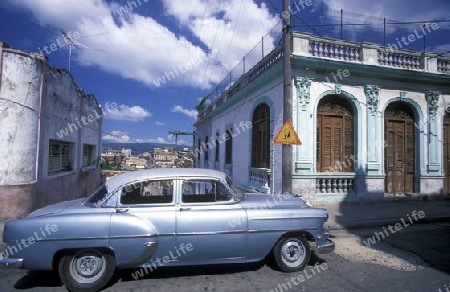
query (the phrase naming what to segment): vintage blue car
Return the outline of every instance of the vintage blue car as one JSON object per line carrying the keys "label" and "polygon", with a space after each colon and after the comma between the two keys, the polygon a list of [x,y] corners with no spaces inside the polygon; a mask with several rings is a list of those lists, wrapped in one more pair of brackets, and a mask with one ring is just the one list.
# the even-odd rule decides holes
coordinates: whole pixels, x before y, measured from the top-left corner
{"label": "vintage blue car", "polygon": [[243,193],[221,172],[211,169],[153,169],[123,173],[110,179],[88,198],[58,203],[32,212],[28,217],[5,223],[3,240],[8,246],[1,256],[0,268],[20,268],[30,270],[58,270],[62,281],[70,291],[97,291],[108,283],[117,268],[140,268],[141,274],[150,272],[162,266],[196,265],[253,262],[263,260],[268,255],[272,255],[280,269],[287,272],[302,270],[308,264],[312,248],[318,253],[327,253],[334,250],[334,243],[328,239],[328,232],[323,226],[329,216],[326,210],[312,207],[296,195],[270,195],[254,193]]}

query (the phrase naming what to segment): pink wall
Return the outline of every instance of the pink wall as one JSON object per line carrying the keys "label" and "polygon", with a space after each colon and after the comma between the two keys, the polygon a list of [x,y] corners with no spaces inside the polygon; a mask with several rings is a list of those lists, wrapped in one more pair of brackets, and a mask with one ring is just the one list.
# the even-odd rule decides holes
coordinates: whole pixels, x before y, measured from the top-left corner
{"label": "pink wall", "polygon": [[86,197],[101,185],[101,168],[96,168],[88,171],[75,173],[57,177],[48,180],[27,184],[11,186],[6,185],[0,186],[0,220],[8,220],[26,216],[31,212],[39,208],[52,204],[63,201]]}

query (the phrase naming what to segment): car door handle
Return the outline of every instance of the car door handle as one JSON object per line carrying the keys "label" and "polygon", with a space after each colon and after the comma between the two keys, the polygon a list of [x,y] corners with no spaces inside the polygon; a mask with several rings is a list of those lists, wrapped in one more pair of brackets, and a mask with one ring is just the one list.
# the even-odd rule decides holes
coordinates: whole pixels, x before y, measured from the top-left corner
{"label": "car door handle", "polygon": [[180,211],[187,211],[191,209],[190,207],[182,207],[181,206]]}
{"label": "car door handle", "polygon": [[116,212],[119,213],[127,212],[129,209],[130,208],[115,208]]}

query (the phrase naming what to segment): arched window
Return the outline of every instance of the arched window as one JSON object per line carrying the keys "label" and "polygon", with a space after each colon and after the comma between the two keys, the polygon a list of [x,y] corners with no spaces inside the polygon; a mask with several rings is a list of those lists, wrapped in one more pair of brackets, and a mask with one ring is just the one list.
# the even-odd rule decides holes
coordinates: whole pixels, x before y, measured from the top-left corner
{"label": "arched window", "polygon": [[356,159],[354,152],[354,123],[353,110],[350,103],[345,98],[333,95],[322,98],[319,102],[317,112],[317,132],[316,155],[316,164],[317,172],[354,172],[354,166]]}
{"label": "arched window", "polygon": [[270,168],[270,107],[266,104],[262,102],[255,110],[253,114],[252,123],[253,124],[252,131],[252,159],[251,166],[257,168]]}

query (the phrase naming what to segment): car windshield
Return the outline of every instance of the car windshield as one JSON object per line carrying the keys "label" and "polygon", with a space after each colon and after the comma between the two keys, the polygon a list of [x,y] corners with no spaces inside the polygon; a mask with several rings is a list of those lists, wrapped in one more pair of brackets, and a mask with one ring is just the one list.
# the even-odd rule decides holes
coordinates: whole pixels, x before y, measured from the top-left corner
{"label": "car windshield", "polygon": [[86,203],[97,204],[105,199],[107,194],[108,194],[108,190],[105,185],[103,185],[97,189],[92,195],[87,198],[84,202],[86,205]]}
{"label": "car windshield", "polygon": [[245,197],[244,193],[236,186],[234,184],[228,177],[226,177],[226,181],[231,189],[232,189],[235,194],[236,197],[239,201],[244,199]]}

